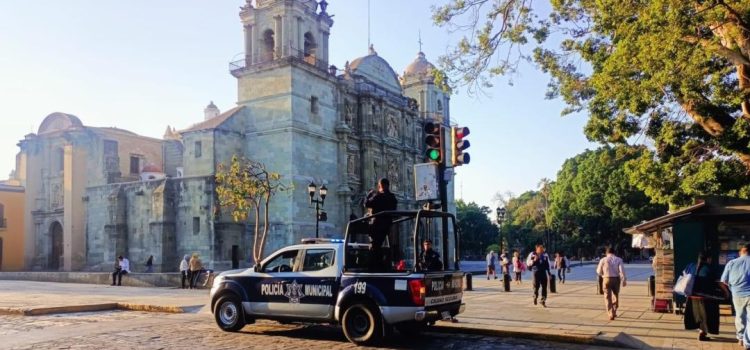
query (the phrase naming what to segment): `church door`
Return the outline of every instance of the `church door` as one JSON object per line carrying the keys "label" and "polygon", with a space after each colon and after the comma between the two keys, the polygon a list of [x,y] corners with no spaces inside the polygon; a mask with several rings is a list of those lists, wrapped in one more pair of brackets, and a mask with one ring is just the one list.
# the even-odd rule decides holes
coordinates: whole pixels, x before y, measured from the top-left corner
{"label": "church door", "polygon": [[51,225],[50,229],[51,245],[51,249],[50,254],[48,260],[48,266],[50,270],[59,270],[61,266],[60,262],[63,255],[63,229],[60,223],[56,221]]}

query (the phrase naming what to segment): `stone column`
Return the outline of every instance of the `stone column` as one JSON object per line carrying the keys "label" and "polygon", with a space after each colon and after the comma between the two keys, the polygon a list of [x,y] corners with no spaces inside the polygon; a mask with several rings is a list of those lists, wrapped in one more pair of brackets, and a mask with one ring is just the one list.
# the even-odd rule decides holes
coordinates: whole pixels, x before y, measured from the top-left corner
{"label": "stone column", "polygon": [[83,197],[85,193],[86,179],[86,162],[87,156],[86,151],[71,144],[64,145],[64,166],[63,189],[64,218],[63,231],[64,271],[74,271],[83,267],[85,263],[85,237]]}
{"label": "stone column", "polygon": [[245,26],[245,66],[249,66],[253,64],[253,32],[255,29],[253,25],[249,24]]}

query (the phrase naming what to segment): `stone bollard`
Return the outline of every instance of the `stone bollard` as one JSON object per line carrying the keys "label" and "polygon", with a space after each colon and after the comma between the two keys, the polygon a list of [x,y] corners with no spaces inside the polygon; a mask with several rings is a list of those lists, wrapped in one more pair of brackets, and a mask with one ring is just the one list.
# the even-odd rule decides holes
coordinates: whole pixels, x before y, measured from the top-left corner
{"label": "stone bollard", "polygon": [[465,274],[466,278],[466,287],[465,291],[471,291],[473,290],[472,281],[472,275],[469,271]]}
{"label": "stone bollard", "polygon": [[511,290],[511,281],[510,274],[506,274],[503,274],[503,281],[504,291],[506,292],[510,292]]}

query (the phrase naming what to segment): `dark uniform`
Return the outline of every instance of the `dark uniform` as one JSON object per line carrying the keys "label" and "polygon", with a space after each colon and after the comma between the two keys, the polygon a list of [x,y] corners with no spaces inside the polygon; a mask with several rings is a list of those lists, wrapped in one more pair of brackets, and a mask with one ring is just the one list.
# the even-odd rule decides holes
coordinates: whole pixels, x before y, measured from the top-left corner
{"label": "dark uniform", "polygon": [[532,279],[534,294],[534,302],[536,305],[536,301],[539,295],[540,286],[542,290],[541,294],[542,296],[541,300],[544,305],[547,298],[547,292],[548,276],[550,273],[550,264],[549,257],[546,253],[542,253],[539,257],[536,252],[532,252],[529,258],[531,260],[531,256],[537,256],[537,259],[533,260],[533,263],[529,265],[530,269],[532,272]]}
{"label": "dark uniform", "polygon": [[429,270],[442,270],[443,265],[440,259],[440,255],[432,249],[423,251],[420,255],[418,265],[420,270],[426,271]]}
{"label": "dark uniform", "polygon": [[[382,262],[383,257],[382,250],[382,245],[389,232],[392,222],[392,218],[387,216],[373,218],[370,224],[368,235],[372,238],[371,253],[371,267],[378,267]],[[383,192],[371,191],[365,200],[364,206],[371,210],[371,214],[377,214],[378,212],[397,210],[397,200],[394,194],[387,190]]]}

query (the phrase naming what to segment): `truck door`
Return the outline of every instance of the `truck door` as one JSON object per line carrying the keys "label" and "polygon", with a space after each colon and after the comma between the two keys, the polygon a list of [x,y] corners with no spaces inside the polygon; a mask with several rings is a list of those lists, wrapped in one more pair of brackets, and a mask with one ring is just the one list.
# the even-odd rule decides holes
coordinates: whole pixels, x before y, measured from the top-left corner
{"label": "truck door", "polygon": [[299,259],[302,252],[297,249],[292,249],[279,252],[262,265],[259,274],[260,277],[255,288],[254,298],[250,301],[252,312],[256,314],[265,315],[274,315],[278,316],[287,315],[292,316],[298,314],[294,308],[301,302],[302,284],[302,280],[299,270]]}
{"label": "truck door", "polygon": [[332,318],[339,284],[337,277],[339,273],[337,258],[334,248],[311,248],[305,250],[304,257],[300,274],[303,276],[305,297],[300,301],[305,307],[305,312],[308,312],[307,316],[317,318]]}

